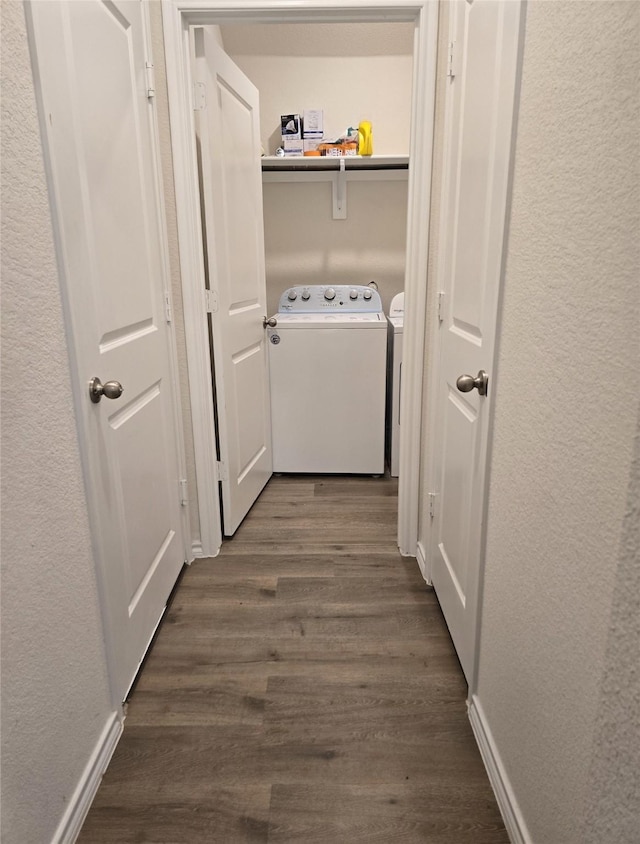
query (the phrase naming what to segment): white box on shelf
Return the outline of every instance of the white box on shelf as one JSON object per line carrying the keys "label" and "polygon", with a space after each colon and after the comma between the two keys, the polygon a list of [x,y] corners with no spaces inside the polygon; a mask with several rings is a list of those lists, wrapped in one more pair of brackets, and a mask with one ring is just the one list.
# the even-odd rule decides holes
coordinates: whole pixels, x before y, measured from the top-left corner
{"label": "white box on shelf", "polygon": [[286,155],[303,155],[303,141],[299,139],[291,139],[285,138],[283,141],[283,148]]}
{"label": "white box on shelf", "polygon": [[318,135],[323,136],[323,109],[312,109],[303,111],[303,129],[304,137],[314,137]]}

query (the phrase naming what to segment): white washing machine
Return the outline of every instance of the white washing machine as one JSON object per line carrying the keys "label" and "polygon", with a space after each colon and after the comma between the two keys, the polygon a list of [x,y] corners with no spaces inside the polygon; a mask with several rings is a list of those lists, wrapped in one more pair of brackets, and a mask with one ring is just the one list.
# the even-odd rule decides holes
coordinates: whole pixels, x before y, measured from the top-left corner
{"label": "white washing machine", "polygon": [[403,345],[404,309],[404,291],[393,297],[388,316],[389,349],[388,357],[387,414],[387,460],[392,477],[398,477],[399,473],[400,406],[402,367]]}
{"label": "white washing machine", "polygon": [[379,294],[370,287],[351,285],[342,286],[315,285],[291,287],[281,295],[275,326],[268,328],[272,418],[273,467],[276,472],[371,474],[384,474],[387,325]]}

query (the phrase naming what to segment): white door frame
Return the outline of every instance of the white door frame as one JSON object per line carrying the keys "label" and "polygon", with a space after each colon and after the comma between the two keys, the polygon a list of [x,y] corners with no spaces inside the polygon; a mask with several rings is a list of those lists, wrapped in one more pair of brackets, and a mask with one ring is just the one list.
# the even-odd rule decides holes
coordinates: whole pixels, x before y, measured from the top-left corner
{"label": "white door frame", "polygon": [[415,23],[405,284],[406,310],[404,342],[402,408],[403,429],[400,450],[398,544],[402,554],[416,556],[418,532],[424,349],[426,332],[427,264],[428,255],[434,106],[435,102],[438,0],[273,0],[163,0],[163,19],[169,100],[186,338],[202,545],[193,548],[195,556],[213,556],[219,552],[222,538],[211,391],[212,377],[208,333],[193,106],[189,27],[196,25],[269,22],[287,23],[316,22],[411,22]]}
{"label": "white door frame", "polygon": [[[78,446],[83,470],[84,487],[90,526],[104,639],[110,697],[115,710],[121,713],[123,702],[116,681],[118,672],[116,635],[113,626],[105,584],[108,577],[108,562],[99,552],[100,544],[97,539],[104,516],[101,496],[93,484],[97,465],[93,457],[92,432],[86,427],[83,410],[88,400],[88,387],[83,375],[84,369],[79,352],[82,346],[82,325],[76,323],[72,317],[72,286],[66,261],[59,257],[65,255],[68,247],[59,224],[58,211],[61,201],[57,187],[52,157],[53,144],[46,112],[43,91],[46,87],[39,75],[35,23],[31,3],[25,6],[27,29],[34,68],[34,86],[36,95],[45,168],[52,212],[54,242],[56,246],[65,331],[71,376],[71,385],[76,413]],[[156,219],[161,246],[160,263],[163,291],[172,312],[169,254],[163,185],[161,167],[157,110],[153,108],[151,118],[153,125],[153,155],[152,170],[157,201],[155,205]],[[175,324],[173,320],[167,324],[169,351],[169,362],[175,431],[176,460],[180,479],[186,477],[186,456],[184,442],[183,415],[180,400],[180,387]],[[183,506],[181,514],[179,541],[183,549],[185,561],[192,560],[188,507]],[[151,28],[148,4],[143,3],[144,36],[147,58],[152,59]]]}

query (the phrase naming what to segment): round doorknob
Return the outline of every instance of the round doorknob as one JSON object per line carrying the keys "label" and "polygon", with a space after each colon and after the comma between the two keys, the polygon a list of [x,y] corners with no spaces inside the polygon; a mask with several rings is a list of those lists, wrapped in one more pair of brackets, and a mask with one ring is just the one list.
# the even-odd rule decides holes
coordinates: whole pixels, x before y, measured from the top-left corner
{"label": "round doorknob", "polygon": [[271,327],[275,327],[277,324],[277,320],[275,317],[267,318],[266,315],[263,319],[263,326],[264,328]]}
{"label": "round doorknob", "polygon": [[98,377],[93,377],[89,383],[89,392],[92,403],[99,403],[103,395],[107,398],[112,399],[116,399],[120,397],[124,390],[120,382],[113,380],[103,384]]}
{"label": "round doorknob", "polygon": [[481,396],[487,395],[488,387],[488,375],[484,370],[480,370],[475,378],[469,374],[464,374],[458,377],[456,383],[457,388],[459,391],[464,393],[469,392],[476,388]]}

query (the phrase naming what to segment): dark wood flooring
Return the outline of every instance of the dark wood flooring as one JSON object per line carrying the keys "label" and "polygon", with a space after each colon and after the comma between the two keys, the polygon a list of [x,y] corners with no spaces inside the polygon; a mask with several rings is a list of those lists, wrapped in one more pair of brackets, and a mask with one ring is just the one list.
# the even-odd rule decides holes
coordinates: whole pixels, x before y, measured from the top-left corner
{"label": "dark wood flooring", "polygon": [[397,484],[388,478],[274,476],[235,537],[225,542],[218,558],[197,561],[185,572],[130,701],[123,735],[81,832],[80,842],[153,842],[171,844],[255,842],[321,844],[424,842],[431,844],[503,844],[508,839],[466,716],[466,686],[433,591],[425,585],[414,559],[402,559],[396,548]]}

